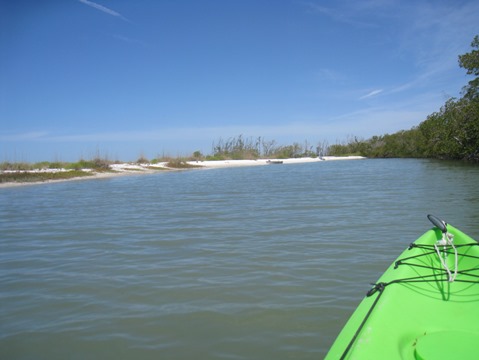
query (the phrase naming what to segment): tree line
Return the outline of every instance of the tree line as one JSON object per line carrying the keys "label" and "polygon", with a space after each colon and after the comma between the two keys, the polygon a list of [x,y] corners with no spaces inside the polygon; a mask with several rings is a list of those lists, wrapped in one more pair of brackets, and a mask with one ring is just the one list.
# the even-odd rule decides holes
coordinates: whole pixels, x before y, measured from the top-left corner
{"label": "tree line", "polygon": [[426,158],[465,160],[479,162],[479,37],[477,34],[471,43],[472,51],[459,56],[459,66],[467,71],[467,74],[475,76],[462,90],[462,97],[458,99],[454,98],[449,99],[438,111],[431,114],[423,122],[409,130],[403,130],[395,133],[372,137],[366,140],[355,138],[349,139],[348,143],[329,146],[328,150],[329,154],[337,156],[355,154],[370,157],[387,158],[391,157]]}
{"label": "tree line", "polygon": [[[220,139],[212,144],[212,154],[206,157],[207,160],[220,160],[231,159],[233,160],[242,159],[275,158],[280,159],[306,157],[314,157],[318,156],[318,146],[315,147],[306,140],[302,143],[295,142],[291,145],[280,145],[274,140],[267,140],[262,137],[255,138],[251,137],[247,138],[241,135],[230,138],[226,140]],[[202,157],[201,153],[197,152],[193,154],[195,158]]]}

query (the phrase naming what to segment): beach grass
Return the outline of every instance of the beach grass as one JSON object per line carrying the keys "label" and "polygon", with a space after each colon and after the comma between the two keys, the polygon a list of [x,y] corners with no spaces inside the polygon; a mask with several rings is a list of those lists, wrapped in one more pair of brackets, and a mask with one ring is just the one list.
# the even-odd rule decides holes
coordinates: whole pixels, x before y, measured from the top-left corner
{"label": "beach grass", "polygon": [[53,172],[36,172],[24,171],[0,173],[0,183],[24,183],[43,182],[55,180],[66,180],[74,178],[92,176],[93,174],[89,172],[78,170],[69,170],[71,171]]}
{"label": "beach grass", "polygon": [[[170,159],[166,162],[160,162],[156,161],[145,164],[112,162],[106,160],[96,159],[88,161],[82,160],[75,163],[70,163],[56,162],[52,163],[46,162],[32,164],[26,163],[0,163],[0,187],[7,187],[11,185],[39,183],[43,183],[51,181],[57,181],[68,180],[76,178],[103,178],[131,174],[151,174],[155,172],[226,167],[267,165],[271,162],[263,159],[247,160],[209,160],[202,161],[182,158]],[[336,157],[326,156],[319,158],[306,157],[302,158],[292,158],[281,160],[281,164],[294,164],[306,162],[316,162],[330,160],[365,159],[362,157]]]}
{"label": "beach grass", "polygon": [[202,166],[193,165],[182,159],[173,159],[168,162],[167,162],[165,166],[168,168],[179,169],[188,169],[199,168]]}

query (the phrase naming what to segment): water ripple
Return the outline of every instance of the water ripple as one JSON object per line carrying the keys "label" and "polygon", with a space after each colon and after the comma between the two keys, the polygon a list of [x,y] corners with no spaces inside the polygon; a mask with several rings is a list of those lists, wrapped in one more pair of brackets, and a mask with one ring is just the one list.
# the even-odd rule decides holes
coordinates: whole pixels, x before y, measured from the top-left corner
{"label": "water ripple", "polygon": [[0,226],[2,230],[0,260],[0,352],[4,358],[82,358],[255,359],[317,359],[324,355],[340,329],[369,286],[406,246],[429,227],[424,214],[434,212],[478,238],[477,217],[479,210],[478,168],[420,160],[367,160],[355,162],[329,162],[309,164],[195,171],[43,185],[0,190]]}

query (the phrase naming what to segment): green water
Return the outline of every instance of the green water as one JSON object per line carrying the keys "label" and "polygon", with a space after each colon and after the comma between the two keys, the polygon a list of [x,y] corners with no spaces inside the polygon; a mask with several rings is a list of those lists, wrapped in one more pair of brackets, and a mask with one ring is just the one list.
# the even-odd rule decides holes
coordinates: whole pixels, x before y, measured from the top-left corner
{"label": "green water", "polygon": [[479,240],[479,166],[423,160],[362,160],[191,171],[39,185],[0,189],[0,357],[7,359],[303,359],[322,358],[349,316],[370,286],[404,248],[430,227],[425,214],[436,214]]}

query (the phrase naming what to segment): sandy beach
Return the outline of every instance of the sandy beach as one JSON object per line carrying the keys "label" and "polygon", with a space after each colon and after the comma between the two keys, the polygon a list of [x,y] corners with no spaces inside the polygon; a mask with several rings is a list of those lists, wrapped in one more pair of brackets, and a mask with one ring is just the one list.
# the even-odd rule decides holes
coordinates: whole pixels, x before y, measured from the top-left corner
{"label": "sandy beach", "polygon": [[364,159],[364,157],[358,156],[338,157],[328,156],[312,158],[311,157],[305,158],[274,159],[241,160],[235,160],[213,161],[193,161],[187,162],[192,165],[202,166],[206,168],[219,168],[226,167],[249,166],[272,165],[279,163],[286,165],[291,164],[307,163],[327,161],[340,160],[355,160]]}
{"label": "sandy beach", "polygon": [[[136,164],[128,163],[114,164],[110,165],[112,172],[94,172],[90,169],[84,169],[85,172],[92,172],[91,176],[76,177],[68,179],[50,180],[34,182],[10,182],[0,183],[0,188],[35,185],[71,181],[78,181],[109,178],[121,176],[148,174],[158,173],[160,171],[179,171],[201,169],[209,169],[235,167],[250,166],[269,166],[286,165],[327,161],[350,160],[358,160],[365,158],[360,156],[339,157],[326,156],[319,158],[300,158],[280,159],[234,160],[202,161],[189,161],[186,163],[197,168],[180,169],[167,167],[167,163],[165,162],[154,164]],[[33,170],[30,172],[65,172],[65,169],[49,169],[47,170]],[[14,171],[5,171],[5,173],[10,172]]]}

